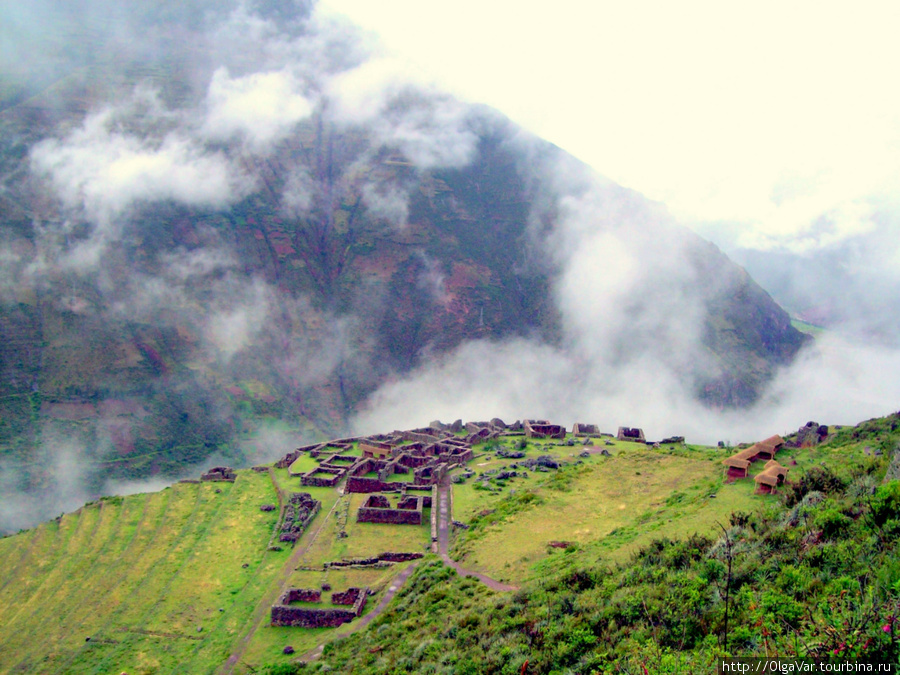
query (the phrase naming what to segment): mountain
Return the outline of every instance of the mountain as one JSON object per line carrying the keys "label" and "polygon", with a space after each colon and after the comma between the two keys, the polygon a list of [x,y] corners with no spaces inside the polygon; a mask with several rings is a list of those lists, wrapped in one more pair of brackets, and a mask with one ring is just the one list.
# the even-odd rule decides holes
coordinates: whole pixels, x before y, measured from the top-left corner
{"label": "mountain", "polygon": [[674,224],[661,207],[596,175],[578,161],[518,128],[494,110],[462,103],[428,86],[404,81],[369,54],[352,28],[322,18],[306,4],[238,3],[79,3],[79,13],[47,1],[9,16],[29,39],[13,42],[21,58],[5,63],[0,112],[0,205],[4,272],[0,278],[0,452],[8,527],[31,523],[115,487],[112,482],[178,472],[213,455],[241,465],[272,456],[273,448],[302,439],[349,433],[355,416],[378,389],[470,343],[548,346],[570,361],[585,388],[603,388],[648,372],[713,407],[741,407],[754,403],[779,367],[789,364],[808,339],[792,328],[788,317],[750,277],[709,243]]}

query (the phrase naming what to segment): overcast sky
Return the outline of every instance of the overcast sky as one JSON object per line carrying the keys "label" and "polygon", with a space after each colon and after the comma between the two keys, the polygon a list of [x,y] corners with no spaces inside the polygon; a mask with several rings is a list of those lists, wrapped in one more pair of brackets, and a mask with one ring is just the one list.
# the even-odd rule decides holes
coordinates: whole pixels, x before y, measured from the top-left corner
{"label": "overcast sky", "polygon": [[[900,197],[900,94],[896,72],[900,59],[900,3],[770,2],[622,2],[471,0],[438,3],[415,0],[322,0],[318,11],[340,13],[377,35],[388,54],[467,100],[488,103],[537,134],[561,146],[609,178],[666,204],[679,220],[728,245],[764,249],[781,246],[800,253],[831,245],[872,229],[873,210],[889,205],[895,211]],[[721,221],[714,231],[708,222]]]}

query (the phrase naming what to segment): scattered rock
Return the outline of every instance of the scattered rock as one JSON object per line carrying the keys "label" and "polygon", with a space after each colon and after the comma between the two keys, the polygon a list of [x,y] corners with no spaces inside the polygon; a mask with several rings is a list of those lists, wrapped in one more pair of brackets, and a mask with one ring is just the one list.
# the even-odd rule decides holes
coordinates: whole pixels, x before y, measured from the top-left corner
{"label": "scattered rock", "polygon": [[580,453],[579,454],[578,456],[582,458],[586,458],[590,456],[590,454],[588,451],[584,451]]}
{"label": "scattered rock", "polygon": [[285,646],[283,650],[283,654],[288,655],[295,653],[295,651],[293,647],[289,645]]}
{"label": "scattered rock", "polygon": [[241,567],[245,569],[248,568],[249,568],[249,564],[247,563],[243,563]]}
{"label": "scattered rock", "polygon": [[328,583],[323,583],[321,586],[321,590],[324,591],[331,591],[332,589],[331,585]]}
{"label": "scattered rock", "polygon": [[525,457],[525,453],[518,450],[507,450],[501,448],[496,452],[497,456],[502,458],[517,459]]}
{"label": "scattered rock", "polygon": [[273,505],[269,504],[265,504],[261,506],[260,505],[260,510],[264,512],[270,512],[275,510],[277,508]]}

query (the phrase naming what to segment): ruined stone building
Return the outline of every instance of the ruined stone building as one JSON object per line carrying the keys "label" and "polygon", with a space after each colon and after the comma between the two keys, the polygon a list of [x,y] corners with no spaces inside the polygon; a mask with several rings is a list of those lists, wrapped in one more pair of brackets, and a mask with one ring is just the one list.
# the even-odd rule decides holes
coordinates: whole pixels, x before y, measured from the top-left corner
{"label": "ruined stone building", "polygon": [[577,422],[573,424],[572,435],[578,437],[599,437],[601,434],[597,425],[592,424],[578,423]]}
{"label": "ruined stone building", "polygon": [[564,439],[566,434],[566,428],[560,425],[552,424],[546,420],[525,420],[523,424],[526,437],[536,439],[549,438],[560,439]]}
{"label": "ruined stone building", "polygon": [[[371,494],[357,512],[357,522],[421,525],[423,521],[423,508],[425,507],[426,497],[422,496],[407,495],[399,498],[396,507],[392,507],[388,497],[380,494]],[[427,497],[428,506],[431,507],[431,498]]]}
{"label": "ruined stone building", "polygon": [[362,614],[369,592],[368,588],[351,588],[346,591],[332,593],[330,599],[332,605],[348,606],[349,610],[338,607],[331,608],[323,607],[296,606],[295,603],[321,603],[321,591],[314,589],[304,589],[292,588],[287,590],[271,608],[271,626],[292,626],[308,628],[336,627],[353,620]]}
{"label": "ruined stone building", "polygon": [[629,441],[642,443],[646,442],[643,430],[641,428],[619,427],[617,434],[617,439],[621,441]]}

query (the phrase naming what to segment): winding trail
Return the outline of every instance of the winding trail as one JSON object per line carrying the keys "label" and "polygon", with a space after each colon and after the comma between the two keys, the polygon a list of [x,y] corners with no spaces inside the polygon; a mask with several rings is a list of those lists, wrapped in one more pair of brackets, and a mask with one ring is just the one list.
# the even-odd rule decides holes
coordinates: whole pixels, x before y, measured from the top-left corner
{"label": "winding trail", "polygon": [[451,507],[449,494],[450,486],[443,480],[438,489],[438,507],[439,511],[438,524],[438,533],[439,553],[442,561],[462,576],[473,576],[490,588],[496,591],[517,591],[518,587],[502,583],[484,574],[463,568],[460,564],[450,558],[448,554],[450,511]]}

